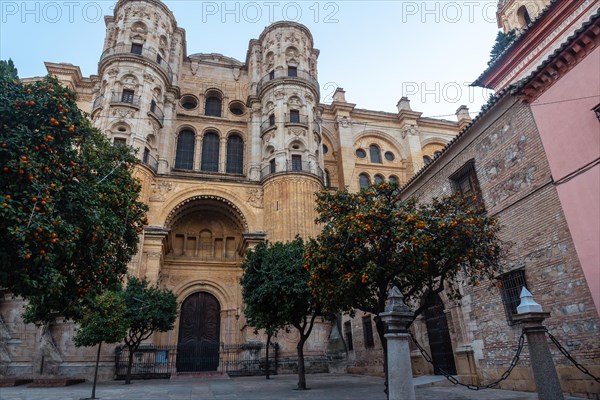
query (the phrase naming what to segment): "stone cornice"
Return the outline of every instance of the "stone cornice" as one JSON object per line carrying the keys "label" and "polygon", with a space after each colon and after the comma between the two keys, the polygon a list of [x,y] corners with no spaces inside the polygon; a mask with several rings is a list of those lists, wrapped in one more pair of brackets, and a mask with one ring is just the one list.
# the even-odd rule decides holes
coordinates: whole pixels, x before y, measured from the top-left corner
{"label": "stone cornice", "polygon": [[522,85],[515,90],[520,99],[531,102],[537,98],[557,81],[600,45],[600,12],[582,30],[571,37],[569,41],[564,43],[554,54],[528,77],[524,79]]}

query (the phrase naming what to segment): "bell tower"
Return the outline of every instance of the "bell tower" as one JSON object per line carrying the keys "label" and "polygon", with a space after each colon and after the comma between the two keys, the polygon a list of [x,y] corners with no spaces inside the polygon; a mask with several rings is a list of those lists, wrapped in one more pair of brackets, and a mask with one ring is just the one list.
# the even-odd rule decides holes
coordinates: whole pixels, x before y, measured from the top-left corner
{"label": "bell tower", "polygon": [[177,73],[181,65],[183,31],[177,27],[176,21],[170,10],[160,0],[119,0],[115,8],[114,15],[105,17],[106,33],[103,51],[99,63],[99,87],[97,87],[91,113],[94,126],[105,132],[114,143],[132,146],[138,150],[138,155],[143,162],[157,172],[163,131],[171,122],[174,105],[174,100],[177,96]]}
{"label": "bell tower", "polygon": [[264,188],[266,230],[270,240],[292,240],[297,233],[305,237],[316,234],[314,203],[314,193],[322,187],[324,178],[321,129],[318,121],[317,108],[320,98],[319,85],[317,79],[317,60],[319,51],[314,49],[312,35],[305,26],[293,22],[281,21],[269,25],[256,41],[251,42],[251,50],[254,57],[251,61],[250,70],[253,93],[248,100],[253,110],[252,135],[260,147],[255,164],[260,166],[259,176]]}
{"label": "bell tower", "polygon": [[552,0],[499,0],[498,4],[497,19],[498,26],[505,34],[512,30],[521,31],[527,28],[527,27],[540,13],[550,2]]}

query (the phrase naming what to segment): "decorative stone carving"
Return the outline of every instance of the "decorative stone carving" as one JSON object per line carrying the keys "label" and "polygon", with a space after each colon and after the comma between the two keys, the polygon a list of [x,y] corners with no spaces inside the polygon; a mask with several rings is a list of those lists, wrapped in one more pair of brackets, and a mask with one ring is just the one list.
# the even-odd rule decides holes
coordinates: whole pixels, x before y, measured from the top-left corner
{"label": "decorative stone carving", "polygon": [[264,194],[262,189],[258,188],[253,188],[255,189],[250,189],[248,190],[248,194],[247,203],[254,207],[262,209],[263,207],[263,196]]}
{"label": "decorative stone carving", "polygon": [[143,76],[145,81],[154,82],[155,80],[153,76],[147,73],[144,73]]}
{"label": "decorative stone carving", "polygon": [[351,126],[352,124],[352,120],[349,118],[345,116],[343,117],[337,117],[335,123],[336,128],[339,128],[340,125],[343,128],[347,128]]}
{"label": "decorative stone carving", "polygon": [[194,61],[192,61],[190,66],[192,75],[196,75],[199,69],[200,65],[198,62]]}
{"label": "decorative stone carving", "polygon": [[297,127],[293,127],[288,129],[288,135],[301,136],[306,136],[306,130],[302,128]]}
{"label": "decorative stone carving", "polygon": [[122,119],[129,118],[133,118],[135,112],[132,110],[128,108],[124,107],[112,107],[111,110],[111,115]]}
{"label": "decorative stone carving", "polygon": [[417,127],[413,125],[407,125],[402,129],[401,134],[402,139],[405,139],[407,135],[413,136],[417,136],[419,135],[419,131]]}
{"label": "decorative stone carving", "polygon": [[175,188],[176,184],[171,182],[159,181],[159,182],[152,184],[152,194],[148,199],[152,202],[164,202],[166,198],[167,193],[171,191]]}

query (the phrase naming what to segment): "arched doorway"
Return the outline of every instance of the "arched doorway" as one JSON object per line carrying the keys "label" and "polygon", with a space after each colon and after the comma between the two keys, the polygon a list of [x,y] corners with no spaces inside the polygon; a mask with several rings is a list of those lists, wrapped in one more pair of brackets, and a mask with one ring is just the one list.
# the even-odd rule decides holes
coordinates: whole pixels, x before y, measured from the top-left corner
{"label": "arched doorway", "polygon": [[209,293],[203,292],[197,292],[187,297],[182,304],[180,314],[177,361],[176,366],[178,372],[216,371],[219,365],[220,329],[220,305],[217,299]]}
{"label": "arched doorway", "polygon": [[454,360],[453,350],[443,303],[438,295],[435,299],[434,304],[424,312],[430,348],[434,369],[434,374],[441,375],[440,368],[450,374],[456,374],[456,368]]}

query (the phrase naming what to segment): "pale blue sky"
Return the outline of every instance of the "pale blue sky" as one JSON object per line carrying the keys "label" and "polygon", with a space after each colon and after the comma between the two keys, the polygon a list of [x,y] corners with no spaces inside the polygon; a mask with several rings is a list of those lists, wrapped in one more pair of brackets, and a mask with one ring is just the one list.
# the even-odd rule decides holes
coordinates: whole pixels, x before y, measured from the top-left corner
{"label": "pale blue sky", "polygon": [[[396,103],[404,94],[410,98],[413,110],[423,112],[423,116],[446,116],[450,119],[461,104],[469,105],[473,117],[487,99],[489,92],[468,86],[485,68],[498,30],[495,21],[496,1],[227,1],[165,0],[178,21],[178,25],[186,30],[188,54],[216,52],[244,61],[249,40],[259,36],[264,27],[277,20],[288,19],[302,23],[310,29],[320,53],[318,69],[323,103],[328,103],[336,86],[344,87],[348,101],[357,104],[357,108],[396,112]],[[114,0],[86,1],[69,0],[47,1],[0,0],[0,59],[13,58],[21,77],[45,75],[44,61],[65,62],[80,66],[85,77],[96,73],[105,35],[104,15],[112,15]]]}

